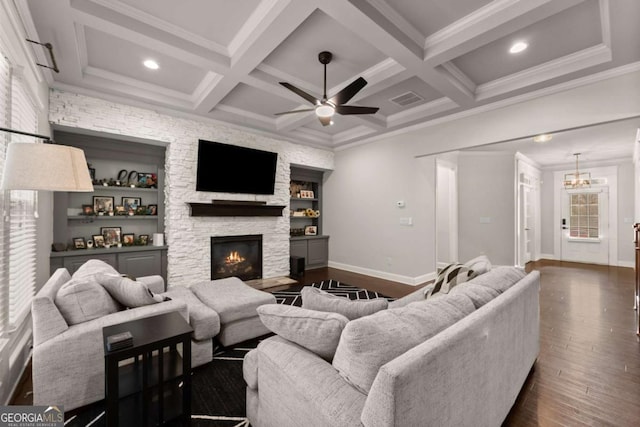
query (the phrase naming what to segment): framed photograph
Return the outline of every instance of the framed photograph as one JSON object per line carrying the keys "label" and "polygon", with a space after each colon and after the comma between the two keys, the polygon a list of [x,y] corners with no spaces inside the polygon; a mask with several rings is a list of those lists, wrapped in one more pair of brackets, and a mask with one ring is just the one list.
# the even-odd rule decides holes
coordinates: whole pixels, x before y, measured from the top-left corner
{"label": "framed photograph", "polygon": [[137,185],[138,187],[149,188],[155,187],[157,184],[157,175],[153,173],[138,173],[138,181]]}
{"label": "framed photograph", "polygon": [[93,209],[95,213],[113,211],[114,207],[114,197],[100,196],[93,196]]}
{"label": "framed photograph", "polygon": [[314,199],[314,192],[309,190],[301,190],[300,193],[300,198]]}
{"label": "framed photograph", "polygon": [[91,216],[95,215],[94,206],[92,205],[82,205],[82,214],[87,216]]}
{"label": "framed photograph", "polygon": [[157,208],[158,208],[157,204],[151,204],[149,205],[148,206],[148,215],[157,215]]}
{"label": "framed photograph", "polygon": [[147,215],[147,206],[138,206],[135,211],[135,214],[138,215]]}
{"label": "framed photograph", "polygon": [[75,237],[77,238],[73,238],[73,241],[74,249],[85,249],[87,248],[85,239],[83,238],[85,237]]}
{"label": "framed photograph", "polygon": [[104,245],[116,245],[121,242],[121,227],[101,227],[100,231],[104,239]]}
{"label": "framed photograph", "polygon": [[135,212],[137,208],[137,207],[141,205],[141,198],[137,197],[122,197],[122,204],[126,212],[130,212],[131,211]]}
{"label": "framed photograph", "polygon": [[141,245],[147,245],[149,240],[149,235],[143,234],[139,236],[139,241]]}
{"label": "framed photograph", "polygon": [[88,169],[89,171],[90,177],[92,181],[92,182],[96,181],[96,169],[94,168],[89,167]]}
{"label": "framed photograph", "polygon": [[120,205],[116,205],[114,211],[115,215],[127,215],[127,211],[125,210],[124,206]]}
{"label": "framed photograph", "polygon": [[104,248],[105,244],[105,241],[103,236],[101,235],[93,235],[92,237],[93,239],[95,249],[96,248]]}
{"label": "framed photograph", "polygon": [[317,226],[312,226],[305,226],[304,233],[306,235],[313,236],[317,235]]}
{"label": "framed photograph", "polygon": [[126,246],[133,246],[135,243],[135,234],[133,233],[126,233],[122,235],[122,244]]}

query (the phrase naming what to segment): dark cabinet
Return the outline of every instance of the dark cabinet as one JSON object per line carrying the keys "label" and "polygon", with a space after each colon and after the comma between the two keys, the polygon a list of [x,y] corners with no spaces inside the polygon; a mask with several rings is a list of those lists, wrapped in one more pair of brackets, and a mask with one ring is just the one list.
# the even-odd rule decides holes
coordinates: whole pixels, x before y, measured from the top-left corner
{"label": "dark cabinet", "polygon": [[290,240],[290,256],[305,257],[305,269],[311,269],[325,267],[328,265],[328,244],[329,236],[303,236],[301,237],[292,237]]}
{"label": "dark cabinet", "polygon": [[160,251],[148,251],[144,252],[124,253],[118,255],[118,271],[122,274],[126,274],[135,277],[147,276],[152,275],[161,274],[161,255]]}

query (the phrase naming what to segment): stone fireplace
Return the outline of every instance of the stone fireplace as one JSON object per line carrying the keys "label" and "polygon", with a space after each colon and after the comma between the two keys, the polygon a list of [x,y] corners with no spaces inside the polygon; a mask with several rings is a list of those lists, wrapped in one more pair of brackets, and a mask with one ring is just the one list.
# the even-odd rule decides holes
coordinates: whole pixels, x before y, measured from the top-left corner
{"label": "stone fireplace", "polygon": [[263,262],[262,249],[262,235],[244,235],[240,236],[233,236],[211,237],[211,280],[235,276],[243,280],[259,279],[262,278],[262,266]]}

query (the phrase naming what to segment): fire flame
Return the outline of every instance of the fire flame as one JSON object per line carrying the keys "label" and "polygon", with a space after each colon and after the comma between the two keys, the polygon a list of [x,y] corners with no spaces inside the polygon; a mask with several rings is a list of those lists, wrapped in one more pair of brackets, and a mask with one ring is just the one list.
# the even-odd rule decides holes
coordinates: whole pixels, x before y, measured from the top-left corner
{"label": "fire flame", "polygon": [[245,258],[240,255],[238,251],[232,251],[225,259],[225,263],[228,264],[236,264],[245,261]]}

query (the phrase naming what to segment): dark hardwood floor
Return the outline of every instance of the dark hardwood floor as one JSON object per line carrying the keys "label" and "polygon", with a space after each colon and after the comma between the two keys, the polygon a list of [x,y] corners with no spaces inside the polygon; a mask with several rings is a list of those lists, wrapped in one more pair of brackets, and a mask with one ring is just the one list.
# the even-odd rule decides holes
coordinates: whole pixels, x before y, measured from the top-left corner
{"label": "dark hardwood floor", "polygon": [[[539,357],[503,426],[640,426],[640,344],[635,332],[635,313],[633,309],[634,269],[542,260],[527,265],[528,272],[534,269],[541,272],[540,310],[541,316]],[[395,297],[401,297],[415,290],[415,287],[330,268],[306,271],[300,283],[308,284],[316,281],[332,279]],[[29,404],[30,397],[24,394],[31,390],[30,372],[28,368],[13,404]]]}

